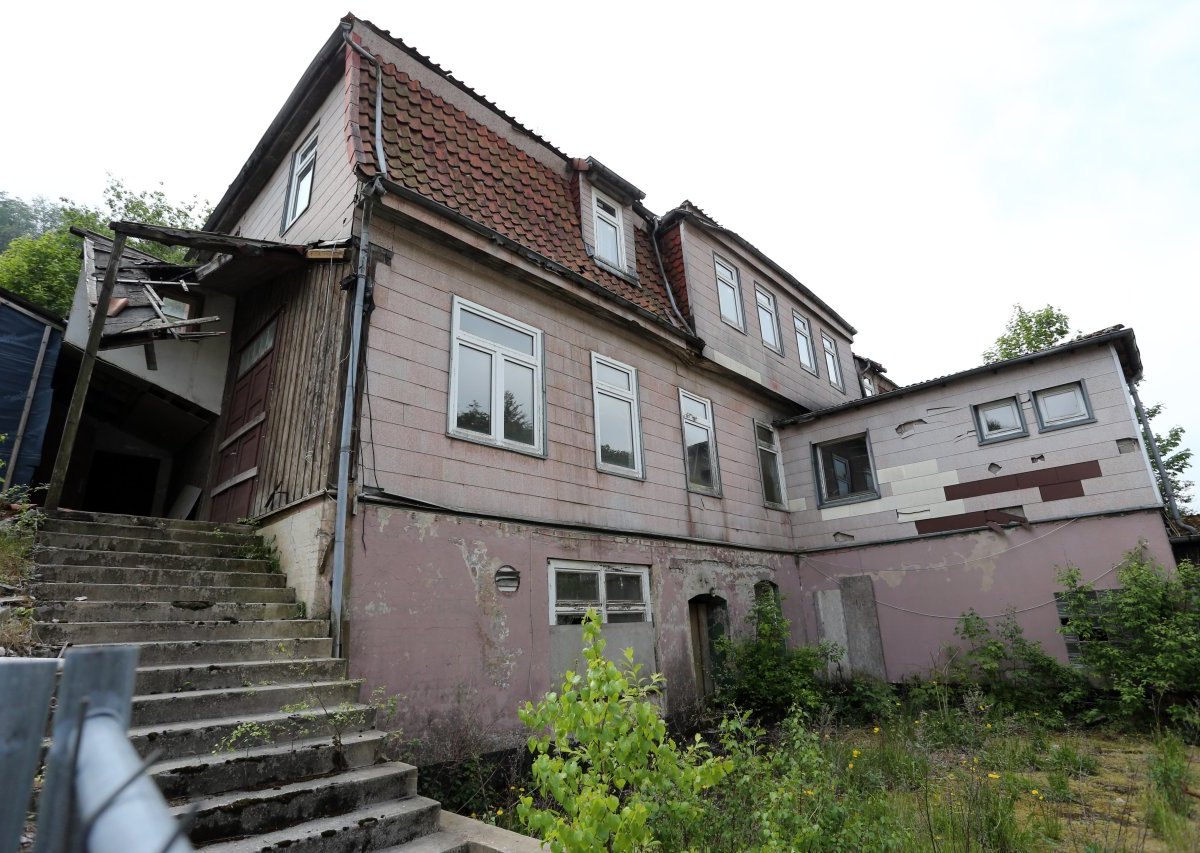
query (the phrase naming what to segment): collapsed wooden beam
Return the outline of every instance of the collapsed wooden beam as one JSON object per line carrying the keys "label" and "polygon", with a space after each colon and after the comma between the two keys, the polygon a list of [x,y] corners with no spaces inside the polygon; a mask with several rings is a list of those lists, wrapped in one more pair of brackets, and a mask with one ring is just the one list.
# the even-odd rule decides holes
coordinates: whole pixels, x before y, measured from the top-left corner
{"label": "collapsed wooden beam", "polygon": [[304,246],[264,240],[249,239],[225,234],[124,221],[109,222],[109,227],[118,235],[153,241],[164,245],[181,246],[202,251],[208,251],[237,256],[255,256],[270,252],[279,252],[304,256],[306,251]]}

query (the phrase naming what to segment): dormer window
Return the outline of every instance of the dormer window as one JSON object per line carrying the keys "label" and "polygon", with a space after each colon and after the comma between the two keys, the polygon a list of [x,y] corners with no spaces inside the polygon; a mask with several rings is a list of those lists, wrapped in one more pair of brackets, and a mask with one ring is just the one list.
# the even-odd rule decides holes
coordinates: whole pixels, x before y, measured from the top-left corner
{"label": "dormer window", "polygon": [[286,231],[299,216],[305,212],[311,200],[312,189],[315,176],[315,162],[317,150],[317,136],[314,131],[293,155],[291,172],[284,211],[284,217],[281,232]]}
{"label": "dormer window", "polygon": [[594,189],[593,194],[593,216],[595,240],[595,255],[597,259],[621,270],[625,269],[622,218],[620,206]]}

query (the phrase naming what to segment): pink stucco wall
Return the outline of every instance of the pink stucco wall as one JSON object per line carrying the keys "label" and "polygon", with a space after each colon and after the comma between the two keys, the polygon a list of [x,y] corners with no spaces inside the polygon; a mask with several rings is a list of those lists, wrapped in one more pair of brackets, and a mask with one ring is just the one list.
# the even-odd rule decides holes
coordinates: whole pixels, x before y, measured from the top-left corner
{"label": "pink stucco wall", "polygon": [[[800,558],[800,574],[806,594],[835,587],[838,576],[867,574],[872,577],[888,678],[894,682],[914,673],[925,673],[939,663],[939,651],[956,642],[954,630],[958,617],[972,606],[983,616],[1002,615],[1007,608],[1014,608],[1027,638],[1039,641],[1049,653],[1066,662],[1066,651],[1054,602],[1057,568],[1072,565],[1079,567],[1084,581],[1096,580],[1099,587],[1116,586],[1115,565],[1142,540],[1152,556],[1165,566],[1175,566],[1163,523],[1155,511],[1118,516],[1085,518],[1034,525],[1032,529],[1010,528],[1001,533],[986,531],[850,549],[810,553]],[[804,597],[809,641],[818,640],[811,594]]]}
{"label": "pink stucco wall", "polygon": [[[348,653],[352,676],[365,679],[364,696],[377,687],[405,698],[401,706],[413,710],[396,722],[411,734],[427,728],[430,716],[468,714],[477,726],[501,739],[519,727],[515,712],[518,705],[551,689],[548,578],[548,561],[561,559],[649,566],[654,634],[654,667],[667,677],[667,709],[682,710],[693,701],[695,690],[687,602],[696,595],[714,594],[726,600],[731,631],[743,633],[756,582],[767,580],[777,584],[797,641],[802,641],[801,593],[794,555],[783,553],[519,524],[363,504],[357,517],[348,606]],[[521,573],[520,590],[511,596],[496,591],[494,572],[507,564]],[[609,647],[610,658],[622,649]]]}

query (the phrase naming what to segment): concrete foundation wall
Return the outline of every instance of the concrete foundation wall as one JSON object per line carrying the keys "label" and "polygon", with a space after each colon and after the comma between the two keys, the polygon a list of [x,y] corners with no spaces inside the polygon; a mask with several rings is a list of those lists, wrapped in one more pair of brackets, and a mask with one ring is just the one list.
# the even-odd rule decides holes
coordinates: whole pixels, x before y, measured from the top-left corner
{"label": "concrete foundation wall", "polygon": [[326,558],[331,546],[334,527],[334,501],[324,496],[318,497],[268,517],[258,531],[266,543],[273,540],[280,557],[281,567],[287,576],[289,585],[296,589],[297,599],[305,603],[309,618],[328,618],[330,606],[330,589]]}
{"label": "concrete foundation wall", "polygon": [[[1156,511],[1119,516],[1086,518],[1008,529],[1001,533],[985,531],[810,554],[800,557],[801,586],[805,589],[805,625],[830,627],[810,632],[808,640],[837,639],[839,619],[845,620],[840,632],[850,640],[852,659],[857,645],[870,641],[869,613],[864,595],[856,605],[848,601],[856,585],[871,583],[887,679],[895,681],[937,666],[941,649],[956,642],[954,631],[959,616],[972,607],[983,616],[1002,616],[1007,608],[1014,609],[1027,638],[1040,642],[1046,651],[1065,662],[1067,656],[1053,595],[1062,589],[1055,578],[1060,567],[1079,566],[1084,581],[1095,581],[1099,588],[1116,586],[1115,565],[1143,540],[1150,554],[1164,566],[1174,565],[1162,520]],[[859,660],[871,660],[870,649],[858,649]]]}
{"label": "concrete foundation wall", "polygon": [[[777,584],[797,643],[802,636],[801,598],[793,556],[785,554],[518,524],[362,504],[350,544],[354,550],[347,601],[349,659],[352,676],[365,678],[364,696],[377,687],[402,696],[401,708],[413,709],[396,722],[412,735],[428,729],[432,718],[464,716],[499,740],[519,729],[516,707],[555,688],[558,671],[568,668],[578,650],[577,627],[549,624],[549,561],[569,560],[646,566],[649,570],[652,624],[607,625],[608,656],[616,660],[631,645],[641,662],[667,676],[667,710],[680,712],[694,703],[696,691],[687,603],[696,596],[717,596],[726,602],[731,634],[746,637],[755,584],[764,580]],[[497,591],[495,572],[508,565],[520,572],[520,589],[511,595]],[[556,632],[566,639],[566,645],[555,645]]]}

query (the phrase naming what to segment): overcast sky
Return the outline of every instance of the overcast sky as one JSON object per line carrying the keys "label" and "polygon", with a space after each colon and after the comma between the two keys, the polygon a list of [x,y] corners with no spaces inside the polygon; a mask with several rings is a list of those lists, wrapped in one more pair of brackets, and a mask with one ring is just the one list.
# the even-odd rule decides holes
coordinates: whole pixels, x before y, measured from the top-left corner
{"label": "overcast sky", "polygon": [[660,214],[687,197],[791,271],[858,328],[855,351],[881,361],[901,384],[973,366],[1003,326],[1013,303],[1061,306],[1079,332],[1121,323],[1136,329],[1147,373],[1142,398],[1167,404],[1158,431],[1178,422],[1200,448],[1200,405],[1191,342],[1200,322],[1200,2],[956,2],[520,3],[319,2],[49,3],[0,7],[0,72],[8,118],[0,140],[0,191],[99,203],[108,171],[136,190],[163,184],[170,196],[218,201],[308,63],[348,9],[401,37],[573,157],[592,155],[647,192],[646,204]]}

